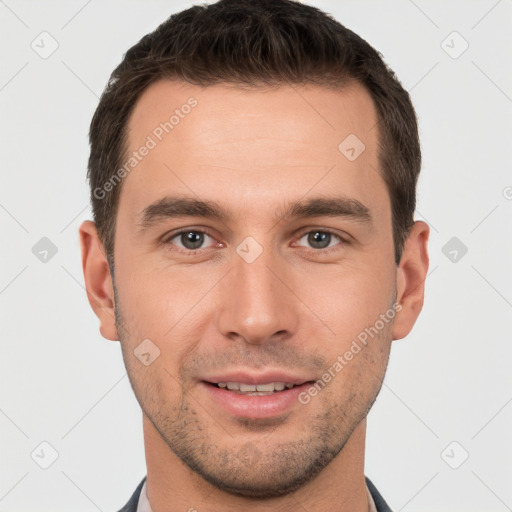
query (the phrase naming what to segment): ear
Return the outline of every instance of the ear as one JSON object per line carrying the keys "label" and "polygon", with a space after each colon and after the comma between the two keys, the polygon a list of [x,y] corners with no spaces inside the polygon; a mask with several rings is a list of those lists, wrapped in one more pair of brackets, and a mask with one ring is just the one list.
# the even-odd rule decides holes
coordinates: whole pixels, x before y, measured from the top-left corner
{"label": "ear", "polygon": [[401,308],[396,316],[392,334],[394,340],[403,338],[409,334],[421,311],[424,299],[424,286],[429,264],[427,245],[430,230],[428,225],[422,221],[416,221],[411,228],[405,243],[401,259],[397,271],[397,302]]}
{"label": "ear", "polygon": [[100,333],[105,338],[114,341],[118,341],[118,335],[115,320],[114,305],[115,307],[113,287],[110,271],[103,244],[100,239],[95,224],[91,221],[84,221],[79,228],[79,232],[82,256],[82,266],[84,274],[86,290],[89,302],[94,312],[100,321]]}

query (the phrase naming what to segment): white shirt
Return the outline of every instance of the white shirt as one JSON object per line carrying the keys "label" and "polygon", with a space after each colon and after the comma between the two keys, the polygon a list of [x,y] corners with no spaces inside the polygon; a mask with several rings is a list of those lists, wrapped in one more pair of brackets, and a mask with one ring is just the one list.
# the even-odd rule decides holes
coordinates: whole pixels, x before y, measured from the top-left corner
{"label": "white shirt", "polygon": [[[146,481],[145,481],[141,490],[137,508],[137,512],[152,512],[150,504],[146,494]],[[369,506],[368,512],[377,512],[375,504],[368,487],[366,487],[368,496]]]}
{"label": "white shirt", "polygon": [[142,487],[139,499],[137,508],[137,512],[152,512],[152,510],[148,499],[146,493],[146,481],[144,481],[143,487]]}

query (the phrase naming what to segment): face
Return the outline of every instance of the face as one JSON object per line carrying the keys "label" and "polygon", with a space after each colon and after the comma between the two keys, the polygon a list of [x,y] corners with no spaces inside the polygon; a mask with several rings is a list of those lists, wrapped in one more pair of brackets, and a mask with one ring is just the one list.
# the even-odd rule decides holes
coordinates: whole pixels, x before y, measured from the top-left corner
{"label": "face", "polygon": [[368,93],[356,83],[338,92],[315,86],[244,90],[222,84],[204,88],[161,80],[146,90],[137,103],[129,123],[128,152],[139,151],[136,164],[125,177],[120,196],[115,235],[115,328],[106,317],[101,328],[105,336],[120,340],[130,381],[145,416],[175,455],[202,478],[221,489],[244,496],[258,497],[284,495],[309,481],[336,458],[355,429],[363,421],[382,384],[392,339],[413,325],[398,305],[406,289],[394,261],[390,199],[379,171],[376,110]]}

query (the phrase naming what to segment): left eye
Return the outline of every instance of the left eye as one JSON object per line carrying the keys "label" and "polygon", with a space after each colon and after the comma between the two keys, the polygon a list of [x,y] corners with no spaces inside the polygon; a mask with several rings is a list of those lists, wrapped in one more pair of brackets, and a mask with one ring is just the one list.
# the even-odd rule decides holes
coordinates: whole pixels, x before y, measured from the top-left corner
{"label": "left eye", "polygon": [[307,233],[300,238],[299,242],[304,239],[306,239],[306,242],[311,245],[312,249],[324,249],[330,247],[332,242],[335,241],[332,239],[337,239],[338,242],[343,241],[339,236],[327,231],[315,230]]}
{"label": "left eye", "polygon": [[188,230],[177,233],[168,239],[167,244],[176,239],[179,243],[173,242],[177,245],[183,249],[192,250],[200,249],[204,243],[206,238],[208,238],[214,241],[214,239],[204,232],[200,231],[192,230]]}

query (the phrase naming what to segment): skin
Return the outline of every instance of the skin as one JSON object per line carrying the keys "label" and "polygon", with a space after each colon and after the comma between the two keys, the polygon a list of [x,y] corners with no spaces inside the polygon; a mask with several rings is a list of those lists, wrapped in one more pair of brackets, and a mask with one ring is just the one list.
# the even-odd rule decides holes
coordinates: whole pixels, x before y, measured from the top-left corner
{"label": "skin", "polygon": [[[100,321],[100,333],[109,340],[120,340],[129,379],[142,409],[147,468],[147,494],[154,512],[174,510],[221,511],[297,511],[300,503],[306,511],[368,511],[364,471],[366,416],[381,387],[392,341],[408,335],[422,309],[427,263],[428,225],[418,220],[411,230],[398,268],[394,261],[390,198],[379,170],[377,155],[377,114],[370,96],[359,83],[336,91],[313,85],[246,90],[222,84],[206,88],[164,80],[151,85],[138,100],[129,122],[128,149],[138,149],[157,125],[193,96],[199,103],[126,177],[121,190],[115,237],[115,284],[111,276],[103,246],[91,220],[80,225],[84,277],[90,303]],[[212,371],[283,369],[316,381],[343,354],[362,331],[373,324],[397,302],[402,310],[306,405],[294,404],[286,414],[267,420],[232,416],[207,397],[199,381]],[[142,209],[164,196],[176,194],[219,202],[233,215],[230,221],[199,217],[166,218],[142,231],[136,223]],[[372,224],[344,217],[280,218],[288,202],[342,194],[362,202],[371,212]],[[193,255],[180,237],[170,238],[180,228],[207,230],[202,247]],[[355,161],[349,161],[337,147],[352,132],[367,146]],[[153,363],[146,367],[133,354],[137,346],[148,337],[161,351]],[[248,264],[235,250],[250,235],[264,250],[254,262]],[[307,234],[323,228],[334,232],[327,249],[313,245]]]}

